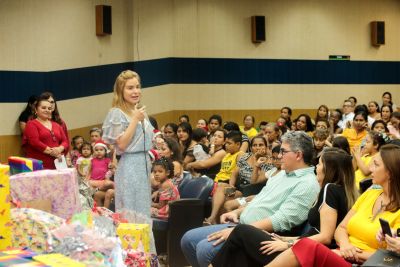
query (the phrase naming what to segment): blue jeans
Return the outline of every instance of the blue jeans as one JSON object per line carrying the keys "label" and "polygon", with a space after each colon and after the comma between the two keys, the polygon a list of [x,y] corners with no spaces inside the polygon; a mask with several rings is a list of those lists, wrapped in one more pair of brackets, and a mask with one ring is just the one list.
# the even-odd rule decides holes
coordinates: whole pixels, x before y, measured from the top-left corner
{"label": "blue jeans", "polygon": [[184,255],[189,262],[191,266],[196,267],[207,267],[211,262],[213,258],[217,253],[222,246],[224,244],[222,243],[214,247],[213,244],[216,240],[211,241],[207,241],[207,236],[215,232],[228,228],[229,224],[221,224],[219,225],[214,225],[197,228],[190,230],[184,234],[181,240],[181,247]]}

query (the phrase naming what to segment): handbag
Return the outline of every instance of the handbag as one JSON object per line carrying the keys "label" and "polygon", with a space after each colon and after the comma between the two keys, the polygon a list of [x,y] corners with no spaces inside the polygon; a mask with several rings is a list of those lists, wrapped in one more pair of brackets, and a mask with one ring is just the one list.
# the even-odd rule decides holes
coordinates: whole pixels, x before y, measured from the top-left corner
{"label": "handbag", "polygon": [[370,256],[366,262],[361,266],[366,267],[374,267],[379,266],[396,267],[400,267],[400,256],[390,251],[382,249],[378,249],[374,254]]}

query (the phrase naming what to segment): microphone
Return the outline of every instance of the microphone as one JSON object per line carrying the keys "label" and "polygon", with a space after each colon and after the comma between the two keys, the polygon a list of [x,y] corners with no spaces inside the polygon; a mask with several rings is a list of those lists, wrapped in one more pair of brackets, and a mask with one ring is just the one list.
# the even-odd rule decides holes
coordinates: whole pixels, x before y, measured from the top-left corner
{"label": "microphone", "polygon": [[[139,103],[136,104],[136,109],[141,109],[144,105],[143,104],[139,102]],[[143,133],[145,133],[145,128],[144,119],[140,121],[142,126]]]}

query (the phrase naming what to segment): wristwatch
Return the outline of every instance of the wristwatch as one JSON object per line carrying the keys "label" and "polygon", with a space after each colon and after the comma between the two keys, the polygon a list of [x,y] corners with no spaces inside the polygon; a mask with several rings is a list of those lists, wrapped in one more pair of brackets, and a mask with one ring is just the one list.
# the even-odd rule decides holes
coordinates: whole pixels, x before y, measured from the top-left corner
{"label": "wristwatch", "polygon": [[288,247],[289,248],[291,248],[294,244],[294,240],[292,239],[287,241]]}

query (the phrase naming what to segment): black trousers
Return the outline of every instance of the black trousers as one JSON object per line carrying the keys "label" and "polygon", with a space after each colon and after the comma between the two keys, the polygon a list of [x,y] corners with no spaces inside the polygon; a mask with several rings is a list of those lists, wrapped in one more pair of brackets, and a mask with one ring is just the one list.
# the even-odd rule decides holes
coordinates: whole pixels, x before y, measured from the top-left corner
{"label": "black trousers", "polygon": [[238,224],[234,229],[225,243],[214,258],[212,262],[213,267],[249,267],[264,266],[270,262],[282,252],[276,252],[270,255],[263,254],[259,251],[262,241],[270,241],[273,239],[270,235],[263,231],[250,225]]}

